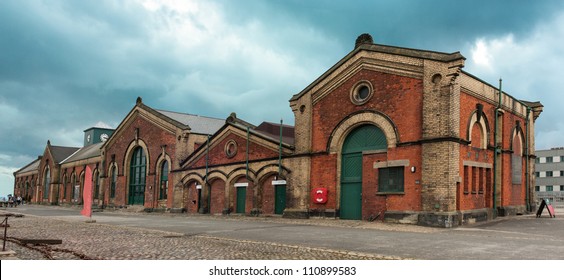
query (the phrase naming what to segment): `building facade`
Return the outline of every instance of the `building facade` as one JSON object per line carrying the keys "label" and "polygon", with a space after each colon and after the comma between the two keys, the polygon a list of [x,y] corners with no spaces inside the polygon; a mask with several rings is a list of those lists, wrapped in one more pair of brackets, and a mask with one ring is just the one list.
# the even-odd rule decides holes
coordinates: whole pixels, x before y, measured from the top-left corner
{"label": "building facade", "polygon": [[564,147],[559,147],[546,150],[540,150],[536,151],[535,172],[535,190],[539,199],[548,199],[553,204],[561,206],[564,206]]}
{"label": "building facade", "polygon": [[363,34],[357,40],[354,50],[302,91],[291,98],[290,103],[295,115],[296,136],[295,155],[304,155],[310,166],[298,175],[310,182],[309,189],[320,188],[326,192],[327,200],[322,203],[309,199],[307,212],[339,217],[343,219],[383,219],[397,222],[446,227],[488,219],[496,216],[521,213],[531,208],[533,201],[532,176],[534,153],[534,121],[542,110],[542,104],[521,101],[463,71],[465,58],[459,53],[444,53],[387,46],[374,44],[371,35]]}
{"label": "building facade", "polygon": [[[233,113],[224,120],[152,109],[140,99],[114,132],[91,153],[84,150],[65,160],[54,159],[48,152],[42,156],[34,178],[31,165],[15,173],[17,187],[36,180],[36,202],[56,201],[76,203],[72,191],[80,180],[84,165],[91,165],[94,171],[94,204],[106,208],[128,208],[209,214],[278,215],[293,218],[326,217],[359,220],[375,220],[443,227],[450,227],[494,218],[499,215],[512,215],[534,210],[536,203],[534,184],[534,122],[543,110],[542,103],[519,100],[501,90],[501,85],[493,86],[462,70],[465,59],[459,52],[445,53],[375,44],[368,33],[358,37],[353,50],[304,89],[290,98],[290,107],[294,114],[294,126],[264,122],[257,126],[240,119]],[[48,182],[43,175],[48,165],[56,171]],[[100,137],[95,131],[85,134],[85,139]],[[50,166],[54,161],[63,166],[62,170]]]}

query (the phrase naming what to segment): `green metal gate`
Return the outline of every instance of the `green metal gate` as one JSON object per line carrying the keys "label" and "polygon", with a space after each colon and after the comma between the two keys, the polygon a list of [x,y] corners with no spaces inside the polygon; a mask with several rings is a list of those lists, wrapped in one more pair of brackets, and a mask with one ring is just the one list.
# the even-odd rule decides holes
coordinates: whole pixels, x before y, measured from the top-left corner
{"label": "green metal gate", "polygon": [[247,191],[246,187],[237,187],[237,196],[236,213],[245,213],[246,199],[246,191]]}
{"label": "green metal gate", "polygon": [[283,212],[286,206],[286,185],[275,185],[275,214],[283,214]]}
{"label": "green metal gate", "polygon": [[363,125],[353,130],[347,137],[343,145],[341,161],[341,183],[340,210],[340,218],[345,219],[358,220],[362,218],[362,152],[369,150],[378,150],[387,148],[386,138],[383,132],[378,128],[372,125]]}

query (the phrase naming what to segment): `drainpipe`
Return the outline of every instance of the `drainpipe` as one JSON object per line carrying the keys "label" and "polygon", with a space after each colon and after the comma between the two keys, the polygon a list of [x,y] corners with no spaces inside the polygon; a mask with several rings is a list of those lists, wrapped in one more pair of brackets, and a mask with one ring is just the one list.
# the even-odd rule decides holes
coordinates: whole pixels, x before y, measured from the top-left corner
{"label": "drainpipe", "polygon": [[251,127],[247,126],[246,131],[246,177],[247,183],[249,180],[249,144],[250,132],[250,128]]}
{"label": "drainpipe", "polygon": [[493,209],[493,214],[494,218],[497,217],[496,193],[497,189],[497,176],[498,154],[498,149],[499,151],[498,142],[498,111],[501,107],[502,97],[502,78],[499,81],[499,100],[497,105],[495,109],[494,118],[494,149],[493,180],[493,194],[492,192],[493,201],[492,205]]}
{"label": "drainpipe", "polygon": [[[209,190],[208,197],[207,202],[208,200],[207,207],[208,207],[207,212],[210,213],[211,213],[210,201],[211,201],[211,188],[209,188],[208,183],[208,175],[209,155],[209,145],[210,135],[207,135],[206,146],[206,154],[205,177],[205,181],[204,185],[207,190]],[[206,212],[205,209],[204,212]]]}
{"label": "drainpipe", "polygon": [[531,108],[527,106],[525,125],[526,131],[525,146],[526,168],[526,207],[528,212],[532,211],[531,210],[530,199],[530,184],[529,179],[530,181],[530,176],[529,172],[530,164],[529,159],[530,161],[529,154],[530,150],[529,149],[529,117],[531,109]]}
{"label": "drainpipe", "polygon": [[[278,167],[278,177],[280,177],[281,173],[281,167],[282,149],[282,143],[283,125],[283,121],[281,118],[280,123],[280,133],[279,146],[279,150]],[[278,178],[279,180],[281,179],[279,178]]]}

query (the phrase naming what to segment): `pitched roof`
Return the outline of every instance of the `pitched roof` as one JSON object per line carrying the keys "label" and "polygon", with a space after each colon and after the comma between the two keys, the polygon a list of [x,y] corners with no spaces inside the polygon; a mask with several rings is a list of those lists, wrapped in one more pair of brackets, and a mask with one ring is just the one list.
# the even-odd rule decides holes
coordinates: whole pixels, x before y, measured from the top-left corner
{"label": "pitched roof", "polygon": [[[374,52],[423,59],[444,62],[445,63],[462,59],[463,60],[467,59],[459,53],[461,52],[448,53],[425,50],[406,48],[394,46],[382,45],[373,43],[371,38],[369,40],[356,45],[354,50],[353,50],[334,65],[299,93],[292,96],[291,101],[297,100],[319,83],[357,54],[362,51]],[[359,38],[364,35],[363,33]]]}
{"label": "pitched roof", "polygon": [[206,134],[210,135],[216,132],[225,124],[225,120],[221,119],[190,114],[181,113],[168,111],[164,110],[154,110],[178,122],[191,128],[191,133],[202,134]]}
{"label": "pitched roof", "polygon": [[94,157],[101,156],[101,149],[100,149],[104,143],[105,142],[101,142],[99,143],[98,143],[81,148],[61,162],[61,164],[66,163],[77,161]]}
{"label": "pitched roof", "polygon": [[71,147],[58,146],[54,146],[50,145],[50,151],[52,156],[55,163],[60,163],[81,148]]}
{"label": "pitched roof", "polygon": [[39,167],[41,159],[41,157],[37,158],[39,159],[36,159],[27,165],[23,167],[19,170],[13,173],[15,174],[24,173],[28,172],[37,171]]}
{"label": "pitched roof", "polygon": [[[280,141],[280,129],[281,125],[276,123],[266,122],[262,122],[255,130],[256,132],[277,140]],[[294,133],[294,127],[287,125],[282,125],[282,142],[290,145],[294,145],[295,138]]]}

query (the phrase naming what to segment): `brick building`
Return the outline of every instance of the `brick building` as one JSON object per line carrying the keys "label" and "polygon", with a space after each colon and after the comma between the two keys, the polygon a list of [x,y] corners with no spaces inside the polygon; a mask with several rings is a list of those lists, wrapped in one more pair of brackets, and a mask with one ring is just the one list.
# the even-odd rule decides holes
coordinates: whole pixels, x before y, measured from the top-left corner
{"label": "brick building", "polygon": [[99,168],[102,159],[100,148],[105,140],[114,133],[112,129],[100,128],[93,127],[84,131],[84,145],[82,148],[51,145],[49,140],[43,154],[30,164],[14,173],[15,179],[15,194],[20,195],[27,201],[36,203],[47,204],[70,205],[82,205],[82,196],[84,184],[84,172],[87,165],[94,171],[94,176],[93,185],[98,187],[92,194],[97,204],[100,193],[99,187],[101,182]]}
{"label": "brick building", "polygon": [[102,146],[102,164],[103,168],[101,177],[105,179],[102,184],[105,191],[103,197],[105,207],[134,207],[164,210],[173,208],[173,191],[176,180],[175,176],[171,171],[179,168],[179,162],[188,156],[199,146],[206,142],[208,136],[214,133],[224,124],[225,120],[154,109],[146,105],[138,98],[136,104],[116,129],[113,135]]}
{"label": "brick building", "polygon": [[[36,184],[36,202],[73,202],[72,188],[54,186],[76,185],[84,166],[91,164],[94,171],[94,204],[104,207],[134,207],[192,213],[266,215],[282,214],[286,217],[305,218],[317,216],[345,219],[379,220],[432,226],[447,227],[531,211],[535,208],[534,176],[534,122],[543,110],[541,103],[519,100],[501,90],[501,85],[493,86],[462,70],[466,59],[458,52],[446,53],[373,44],[371,35],[364,34],[358,37],[353,50],[300,92],[291,97],[290,105],[295,117],[295,127],[265,122],[257,126],[231,115],[224,120],[153,109],[144,104],[140,98],[109,139],[89,151],[83,150],[64,160],[61,156],[53,159],[50,144],[34,172],[35,162],[17,172],[15,188],[25,191],[25,184]],[[47,187],[43,184],[46,167],[56,171]],[[64,168],[50,167],[55,161]]]}
{"label": "brick building", "polygon": [[224,214],[235,213],[256,215],[261,214],[282,214],[287,206],[287,201],[293,201],[292,189],[287,190],[287,184],[286,179],[292,171],[292,167],[287,157],[291,156],[293,152],[294,131],[292,126],[264,122],[258,126],[253,125],[238,118],[233,112],[225,121],[225,125],[214,134],[181,163],[181,168],[175,171],[181,176],[181,181],[177,186],[175,194],[176,205],[190,213],[199,213]]}
{"label": "brick building", "polygon": [[16,197],[20,195],[25,202],[31,202],[34,197],[35,192],[38,185],[38,171],[42,156],[39,156],[38,158],[15,172],[14,173],[15,180],[14,181],[14,191],[13,193]]}
{"label": "brick building", "polygon": [[310,166],[291,175],[305,177],[303,181],[311,183],[304,188],[321,188],[327,192],[327,202],[319,204],[306,196],[300,199],[310,202],[304,212],[347,219],[376,219],[445,227],[491,218],[497,214],[506,215],[524,212],[533,202],[532,173],[534,166],[534,121],[542,110],[542,104],[521,101],[463,71],[465,58],[459,53],[445,53],[410,49],[374,44],[370,35],[364,34],[357,39],[355,49],[289,101],[295,116],[295,156],[303,156]]}

